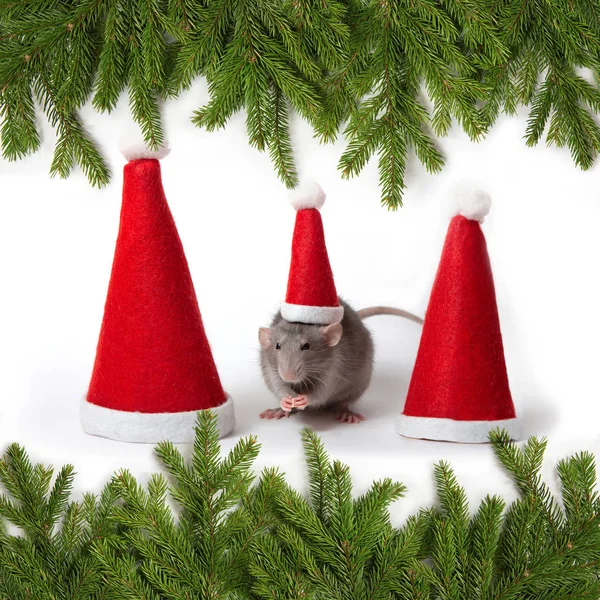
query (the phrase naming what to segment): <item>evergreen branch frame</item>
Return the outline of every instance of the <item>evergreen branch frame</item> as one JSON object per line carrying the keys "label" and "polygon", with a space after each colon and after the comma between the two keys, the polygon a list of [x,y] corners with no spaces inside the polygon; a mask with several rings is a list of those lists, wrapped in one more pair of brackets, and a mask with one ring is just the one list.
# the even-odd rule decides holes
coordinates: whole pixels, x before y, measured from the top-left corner
{"label": "evergreen branch frame", "polygon": [[0,0],[0,147],[5,160],[19,160],[41,147],[35,108],[39,105],[58,135],[50,176],[67,177],[77,164],[95,187],[103,187],[110,179],[109,167],[80,120],[79,111],[89,100],[97,111],[111,113],[123,92],[128,94],[130,111],[151,150],[163,143],[160,102],[173,101],[199,77],[207,78],[211,100],[191,115],[192,123],[209,131],[225,127],[233,113],[245,109],[249,143],[268,154],[281,181],[290,189],[298,183],[288,122],[292,110],[311,125],[317,138],[327,144],[343,134],[348,143],[338,162],[342,178],[356,177],[374,156],[378,161],[382,204],[391,209],[400,208],[407,183],[405,169],[408,152],[414,152],[429,172],[438,172],[445,162],[437,142],[455,122],[475,141],[482,139],[502,113],[513,114],[521,104],[530,107],[524,141],[531,147],[545,138],[546,143],[568,148],[574,163],[583,169],[591,168],[600,150],[600,127],[596,117],[600,110],[600,4],[595,0],[269,0],[240,2],[233,0],[31,0]]}
{"label": "evergreen branch frame", "polygon": [[301,433],[309,477],[309,492],[307,497],[292,488],[278,470],[267,468],[257,477],[251,469],[260,449],[255,437],[241,438],[226,457],[221,454],[216,417],[209,410],[198,414],[195,441],[188,460],[169,442],[160,443],[155,450],[168,476],[154,473],[144,487],[127,471],[117,472],[98,497],[87,492],[79,502],[70,499],[75,471],[67,465],[58,470],[32,463],[22,446],[10,445],[0,463],[0,596],[1,600],[165,600],[244,599],[431,600],[597,599],[600,595],[600,506],[594,457],[585,451],[560,461],[557,467],[562,497],[556,498],[540,476],[547,440],[531,437],[521,448],[500,430],[489,436],[495,456],[514,481],[520,496],[509,506],[498,496],[486,496],[474,512],[450,465],[442,461],[433,467],[438,500],[435,507],[423,508],[400,528],[390,524],[389,506],[407,493],[403,485],[390,479],[377,480],[365,494],[354,498],[349,466],[330,459],[319,437],[307,428]]}

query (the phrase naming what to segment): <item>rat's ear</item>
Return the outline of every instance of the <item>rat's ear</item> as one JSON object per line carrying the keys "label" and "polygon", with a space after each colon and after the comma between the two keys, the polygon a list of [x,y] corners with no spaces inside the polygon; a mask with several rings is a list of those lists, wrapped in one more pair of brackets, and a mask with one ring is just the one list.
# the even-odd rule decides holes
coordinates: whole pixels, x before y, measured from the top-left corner
{"label": "rat's ear", "polygon": [[336,346],[342,338],[343,331],[343,327],[340,323],[336,323],[322,328],[321,331],[322,340],[327,346],[332,347]]}
{"label": "rat's ear", "polygon": [[261,327],[259,330],[259,340],[261,347],[265,350],[270,347],[271,343],[271,331],[269,328]]}

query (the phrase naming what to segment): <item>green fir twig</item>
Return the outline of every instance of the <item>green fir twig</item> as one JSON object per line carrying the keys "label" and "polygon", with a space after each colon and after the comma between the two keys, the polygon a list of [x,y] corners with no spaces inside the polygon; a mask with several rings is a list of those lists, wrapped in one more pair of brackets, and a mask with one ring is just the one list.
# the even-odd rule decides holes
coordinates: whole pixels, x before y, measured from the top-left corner
{"label": "green fir twig", "polygon": [[199,414],[194,445],[189,460],[169,442],[158,444],[157,453],[167,474],[153,474],[144,486],[128,471],[118,471],[98,497],[85,493],[79,502],[72,499],[74,468],[66,465],[55,474],[52,468],[32,464],[23,447],[10,445],[0,463],[0,599],[5,600],[202,600],[213,597],[235,600],[301,599],[328,600],[517,600],[596,600],[600,594],[600,511],[594,456],[584,452],[560,461],[557,468],[562,498],[555,497],[540,476],[546,442],[533,437],[520,448],[501,430],[491,434],[492,447],[501,465],[513,477],[521,497],[508,506],[497,496],[485,496],[474,512],[450,465],[442,461],[433,468],[438,500],[434,508],[423,508],[399,527],[392,524],[388,508],[406,493],[404,486],[387,478],[374,483],[361,497],[353,494],[349,466],[329,458],[319,437],[308,429],[301,432],[310,482],[307,496],[293,489],[276,470],[266,468],[256,480],[252,468],[259,449],[255,437],[242,438],[226,456],[222,456],[216,416],[207,411]]}
{"label": "green fir twig", "polygon": [[176,98],[201,76],[207,79],[211,99],[192,114],[193,123],[208,131],[225,127],[233,113],[245,111],[249,144],[269,154],[279,178],[289,188],[298,184],[289,121],[292,111],[308,122],[322,142],[331,142],[343,133],[348,143],[338,163],[342,178],[357,176],[374,156],[378,162],[382,204],[391,209],[401,207],[407,183],[406,163],[413,151],[429,172],[437,173],[445,164],[439,141],[456,122],[474,141],[482,139],[501,113],[514,114],[521,104],[530,107],[524,139],[530,147],[545,139],[546,143],[568,148],[575,163],[585,170],[592,166],[600,149],[600,89],[600,8],[595,0],[326,0],[260,0],[252,3],[227,0],[88,0],[26,1],[0,0],[0,144],[4,158],[18,161],[41,147],[35,106],[39,104],[58,134],[51,174],[67,177],[78,164],[93,185],[106,185],[110,170],[80,121],[79,111],[89,100],[98,112],[111,112],[123,94],[128,96],[130,110],[150,149],[163,144],[161,103]]}

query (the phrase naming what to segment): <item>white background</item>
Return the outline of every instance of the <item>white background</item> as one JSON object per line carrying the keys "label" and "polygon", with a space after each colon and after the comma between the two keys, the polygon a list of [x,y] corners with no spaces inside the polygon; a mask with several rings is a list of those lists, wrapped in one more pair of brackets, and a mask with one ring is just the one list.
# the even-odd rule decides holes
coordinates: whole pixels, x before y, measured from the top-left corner
{"label": "white background", "polygon": [[[321,147],[306,124],[295,119],[292,124],[295,152],[301,176],[318,180],[329,196],[322,212],[329,252],[339,293],[357,308],[378,304],[395,305],[423,315],[447,227],[447,190],[458,180],[475,178],[493,197],[492,211],[484,226],[494,271],[511,388],[526,434],[550,436],[546,473],[553,484],[555,460],[579,449],[600,450],[600,289],[598,263],[600,259],[600,166],[584,174],[573,165],[567,151],[542,146],[528,150],[523,140],[526,112],[516,119],[502,119],[484,142],[475,145],[457,128],[439,144],[448,161],[442,174],[429,176],[413,156],[408,163],[405,207],[394,214],[379,206],[378,171],[374,160],[357,180],[342,181],[336,168],[344,143]],[[495,463],[489,447],[405,440],[394,433],[394,420],[403,403],[419,341],[420,327],[393,317],[375,317],[368,322],[376,340],[377,354],[374,382],[359,407],[369,420],[357,426],[341,425],[326,416],[299,415],[283,422],[260,422],[258,412],[276,404],[261,381],[257,359],[257,327],[267,324],[285,292],[294,213],[267,157],[247,145],[243,115],[236,116],[225,131],[211,134],[194,128],[188,117],[208,96],[201,82],[182,98],[163,107],[172,152],[162,163],[164,187],[188,258],[207,332],[225,388],[234,397],[238,423],[234,434],[222,442],[227,449],[242,435],[256,433],[264,447],[257,466],[279,464],[295,486],[306,484],[297,431],[308,423],[321,433],[331,454],[351,464],[358,493],[374,478],[391,476],[407,483],[410,493],[394,510],[398,520],[434,500],[431,464],[444,457],[453,463],[473,502],[490,492],[512,497],[511,483]],[[72,461],[79,472],[75,491],[98,490],[116,468],[127,467],[143,479],[159,467],[149,446],[124,444],[85,435],[78,424],[78,406],[89,382],[109,278],[119,217],[123,159],[116,148],[119,133],[129,120],[126,98],[112,116],[83,111],[84,122],[112,165],[113,182],[101,192],[90,187],[81,172],[62,182],[47,176],[55,137],[42,116],[43,147],[36,155],[18,163],[0,162],[0,448],[15,440],[25,445],[34,460],[59,464]]]}

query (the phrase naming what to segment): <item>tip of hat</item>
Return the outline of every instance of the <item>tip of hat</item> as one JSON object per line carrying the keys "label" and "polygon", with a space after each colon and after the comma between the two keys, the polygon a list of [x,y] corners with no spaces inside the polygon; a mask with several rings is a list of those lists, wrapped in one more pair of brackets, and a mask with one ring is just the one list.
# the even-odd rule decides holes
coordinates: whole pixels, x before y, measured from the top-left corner
{"label": "tip of hat", "polygon": [[474,220],[482,223],[489,212],[491,207],[491,196],[484,190],[476,184],[468,183],[462,183],[453,187],[451,194],[451,205],[452,209],[451,216],[460,215],[470,220]]}
{"label": "tip of hat", "polygon": [[125,128],[119,138],[119,150],[126,160],[130,161],[144,159],[156,159],[160,160],[169,154],[170,150],[168,143],[165,141],[157,149],[150,149],[145,141],[139,126],[133,124]]}
{"label": "tip of hat", "polygon": [[297,211],[302,209],[315,208],[319,209],[325,204],[326,194],[318,183],[314,181],[305,181],[289,193],[289,200],[292,205]]}

